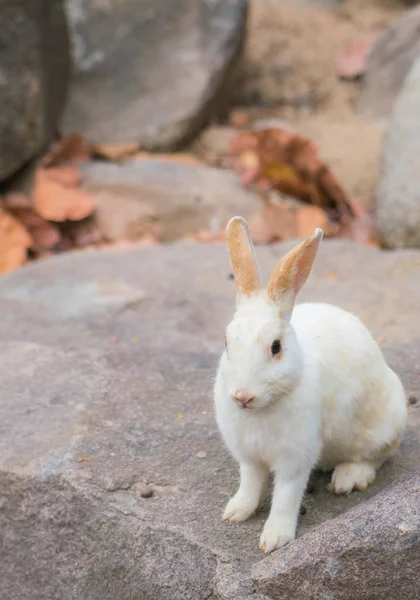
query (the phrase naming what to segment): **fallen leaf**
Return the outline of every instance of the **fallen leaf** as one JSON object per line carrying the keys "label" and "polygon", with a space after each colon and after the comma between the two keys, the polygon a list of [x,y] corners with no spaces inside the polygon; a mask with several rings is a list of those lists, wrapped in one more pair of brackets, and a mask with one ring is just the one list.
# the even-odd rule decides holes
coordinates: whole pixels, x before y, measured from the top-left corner
{"label": "fallen leaf", "polygon": [[249,123],[249,117],[247,113],[243,110],[239,109],[236,109],[232,110],[229,116],[229,120],[230,124],[234,127],[241,128],[245,127],[250,124]]}
{"label": "fallen leaf", "polygon": [[16,192],[10,192],[5,194],[3,198],[3,206],[9,210],[18,209],[29,208],[32,206],[32,202],[30,198],[22,193]]}
{"label": "fallen leaf", "polygon": [[92,152],[90,147],[86,140],[78,133],[73,133],[61,139],[43,159],[41,163],[43,167],[47,167],[58,166],[67,163],[76,163],[86,162],[90,160],[92,156]]}
{"label": "fallen leaf", "polygon": [[359,78],[364,74],[367,60],[375,39],[368,39],[351,44],[345,48],[338,58],[336,70],[339,77],[346,80],[353,80]]}
{"label": "fallen leaf", "polygon": [[221,229],[216,231],[205,230],[201,230],[194,235],[188,236],[183,239],[190,240],[202,243],[217,243],[226,241],[226,234],[225,227]]}
{"label": "fallen leaf", "polygon": [[51,249],[59,243],[60,239],[60,231],[56,225],[45,220],[31,207],[24,207],[22,208],[9,208],[9,212],[24,226],[29,233],[32,239],[31,248],[38,252]]}
{"label": "fallen leaf", "polygon": [[297,237],[297,228],[296,207],[286,200],[282,200],[271,197],[263,203],[261,210],[249,220],[249,229],[252,240],[257,244],[264,244],[271,243],[285,239]]}
{"label": "fallen leaf", "polygon": [[5,273],[9,272],[25,263],[27,259],[27,250],[32,246],[32,239],[25,227],[15,218],[0,208],[0,273]]}
{"label": "fallen leaf", "polygon": [[84,190],[73,187],[67,187],[57,181],[57,170],[51,179],[48,169],[42,169],[37,172],[33,192],[34,208],[44,219],[56,222],[62,222],[68,220],[81,220],[93,213],[95,206],[95,201],[93,195]]}
{"label": "fallen leaf", "polygon": [[299,237],[307,237],[317,228],[322,228],[326,234],[329,230],[329,223],[325,211],[315,206],[305,206],[296,212],[297,224],[297,233]]}
{"label": "fallen leaf", "polygon": [[139,151],[140,147],[139,143],[135,142],[124,142],[126,143],[106,144],[97,144],[92,146],[92,150],[94,154],[99,157],[114,161],[120,161],[130,156]]}
{"label": "fallen leaf", "polygon": [[239,174],[244,185],[255,184],[262,195],[273,189],[323,209],[329,219],[343,225],[355,218],[351,202],[344,190],[328,166],[319,158],[317,147],[309,140],[291,131],[280,128],[269,128],[238,133],[229,141],[229,155],[235,159],[234,167]]}
{"label": "fallen leaf", "polygon": [[82,457],[78,459],[77,460],[78,463],[88,461],[92,461],[93,459],[89,457]]}
{"label": "fallen leaf", "polygon": [[80,172],[76,167],[72,166],[49,168],[45,172],[48,174],[48,178],[53,180],[58,183],[67,187],[76,187],[80,184],[81,180],[81,176]]}

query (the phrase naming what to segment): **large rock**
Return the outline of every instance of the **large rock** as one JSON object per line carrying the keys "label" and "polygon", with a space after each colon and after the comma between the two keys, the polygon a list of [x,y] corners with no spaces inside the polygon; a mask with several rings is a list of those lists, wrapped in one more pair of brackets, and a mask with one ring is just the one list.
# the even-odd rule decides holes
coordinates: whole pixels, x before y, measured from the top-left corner
{"label": "large rock", "polygon": [[366,600],[412,600],[417,594],[413,575],[419,568],[420,545],[419,541],[420,527],[420,468],[367,502],[353,509],[329,523],[325,523],[284,550],[282,556],[274,556],[256,565],[252,571],[257,592],[267,598],[310,600],[317,598],[340,600],[359,598]]}
{"label": "large rock", "polygon": [[[256,548],[267,508],[250,521],[237,527],[221,521],[221,509],[237,484],[237,468],[222,445],[213,416],[211,386],[223,339],[223,329],[234,308],[234,288],[225,247],[184,244],[135,250],[72,253],[25,268],[0,279],[0,509],[2,556],[0,563],[0,597],[4,600],[136,599],[235,600],[290,598],[383,598],[414,599],[418,589],[418,569],[414,567],[420,536],[415,500],[420,454],[420,402],[411,407],[408,428],[397,456],[380,470],[376,481],[367,492],[340,498],[325,491],[326,476],[315,479],[315,491],[305,499],[307,511],[300,519],[297,542],[267,558]],[[420,323],[418,313],[420,253],[412,251],[389,253],[340,242],[325,242],[302,299],[329,300],[358,313],[381,339],[390,362],[401,374],[410,395],[420,392]],[[258,250],[264,273],[271,269],[286,245]],[[365,595],[368,584],[362,577],[362,557],[377,570],[368,574],[378,595]],[[152,498],[140,495],[145,484],[155,489]],[[314,581],[314,595],[307,593]]]}
{"label": "large rock", "polygon": [[192,137],[209,117],[217,113],[225,103],[233,69],[240,54],[244,35],[247,11],[247,0],[208,1],[198,0],[123,0],[116,2],[66,0],[72,33],[76,70],[64,122],[67,131],[79,130],[92,142],[122,142],[134,140],[151,149],[172,149]]}
{"label": "large rock", "polygon": [[409,75],[396,105],[385,142],[382,160],[382,172],[377,191],[377,226],[384,245],[391,248],[414,247],[420,247],[420,174],[419,167],[420,145],[420,55]]}
{"label": "large rock", "polygon": [[260,201],[256,193],[243,189],[235,175],[230,172],[199,165],[192,165],[153,159],[141,159],[119,165],[101,162],[88,163],[83,169],[84,187],[94,193],[96,200],[95,222],[107,240],[134,239],[140,237],[150,223],[157,231],[161,240],[170,241],[204,229],[217,231],[226,225],[232,214],[239,212],[249,217],[260,209]]}
{"label": "large rock", "polygon": [[64,104],[69,74],[69,58],[67,28],[61,0],[43,0],[34,2],[33,0],[3,0],[0,4],[0,148],[0,181],[13,174],[44,147],[56,130],[59,117]]}
{"label": "large rock", "polygon": [[420,56],[420,7],[415,7],[407,11],[387,30],[376,41],[368,58],[359,108],[362,115],[382,122],[389,118],[405,80],[416,58]]}

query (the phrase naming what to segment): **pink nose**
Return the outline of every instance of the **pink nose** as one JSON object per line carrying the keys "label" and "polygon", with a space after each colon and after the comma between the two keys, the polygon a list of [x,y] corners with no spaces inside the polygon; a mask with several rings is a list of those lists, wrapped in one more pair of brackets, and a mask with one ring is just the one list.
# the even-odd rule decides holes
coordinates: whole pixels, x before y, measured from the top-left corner
{"label": "pink nose", "polygon": [[245,406],[254,400],[255,396],[252,395],[248,392],[246,390],[240,389],[241,390],[237,390],[234,396],[235,400],[239,401],[243,406]]}

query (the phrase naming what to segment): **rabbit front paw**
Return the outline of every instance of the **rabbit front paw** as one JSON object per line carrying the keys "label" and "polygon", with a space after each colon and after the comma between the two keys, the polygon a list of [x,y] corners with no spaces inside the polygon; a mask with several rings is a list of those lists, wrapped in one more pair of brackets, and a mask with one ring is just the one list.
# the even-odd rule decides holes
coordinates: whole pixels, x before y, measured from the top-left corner
{"label": "rabbit front paw", "polygon": [[265,553],[269,553],[284,546],[295,539],[295,527],[291,526],[289,520],[283,520],[280,518],[274,517],[276,518],[269,517],[265,524],[263,531],[260,538],[259,547],[261,551],[262,549]]}
{"label": "rabbit front paw", "polygon": [[245,498],[240,496],[235,495],[231,499],[226,506],[223,514],[222,518],[231,522],[235,522],[237,523],[245,521],[252,516],[256,509],[255,503],[249,501]]}

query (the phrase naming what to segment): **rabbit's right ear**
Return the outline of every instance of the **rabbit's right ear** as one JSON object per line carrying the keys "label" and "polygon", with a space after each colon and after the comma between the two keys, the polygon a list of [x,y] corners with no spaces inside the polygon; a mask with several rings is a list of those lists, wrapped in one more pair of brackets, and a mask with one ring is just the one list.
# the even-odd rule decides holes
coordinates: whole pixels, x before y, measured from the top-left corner
{"label": "rabbit's right ear", "polygon": [[246,221],[241,217],[234,217],[229,222],[227,226],[227,238],[232,267],[237,291],[239,297],[250,296],[262,288],[262,284],[260,272],[256,260],[254,247],[251,239]]}

